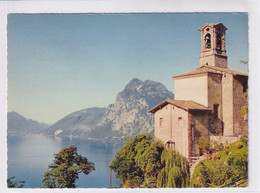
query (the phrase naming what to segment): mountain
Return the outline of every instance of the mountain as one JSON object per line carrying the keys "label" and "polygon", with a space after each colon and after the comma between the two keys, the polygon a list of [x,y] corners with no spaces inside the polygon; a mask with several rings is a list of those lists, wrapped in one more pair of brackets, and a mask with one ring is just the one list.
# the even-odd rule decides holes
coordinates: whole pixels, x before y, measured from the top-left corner
{"label": "mountain", "polygon": [[157,105],[161,102],[169,98],[173,100],[174,96],[163,84],[150,80],[142,81],[138,79],[134,78],[126,86],[117,96],[114,104],[108,106],[104,115],[103,119],[97,125],[94,130],[93,130],[87,135],[92,138],[105,140],[118,139],[123,139],[137,134],[146,133],[151,133],[154,129],[153,125],[154,123],[152,114],[148,114],[148,110]]}
{"label": "mountain", "polygon": [[39,134],[37,133],[42,132],[45,130],[49,127],[47,124],[41,123],[38,122],[30,119],[28,119],[19,114],[15,112],[8,112],[7,116],[8,122],[8,127],[7,131],[8,135],[26,135]]}
{"label": "mountain", "polygon": [[99,143],[120,140],[137,134],[153,132],[153,125],[154,123],[152,114],[148,114],[148,110],[165,100],[169,98],[174,99],[174,94],[167,90],[163,84],[150,80],[142,81],[136,78],[134,78],[128,83],[122,91],[117,94],[114,105],[113,103],[106,108],[89,108],[72,113],[63,118],[49,128],[44,134],[60,136],[68,136],[84,138],[95,140]]}
{"label": "mountain", "polygon": [[73,136],[80,137],[84,136],[95,128],[96,125],[100,122],[104,115],[106,108],[98,108],[94,107],[96,108],[90,108],[82,110],[72,113],[68,115],[51,126],[46,133],[46,134],[50,135],[69,136]]}

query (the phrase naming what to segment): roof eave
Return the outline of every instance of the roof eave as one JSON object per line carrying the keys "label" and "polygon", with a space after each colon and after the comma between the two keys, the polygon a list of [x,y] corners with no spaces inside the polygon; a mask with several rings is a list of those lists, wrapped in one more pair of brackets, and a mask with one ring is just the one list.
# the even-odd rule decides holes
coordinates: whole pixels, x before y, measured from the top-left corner
{"label": "roof eave", "polygon": [[150,113],[154,113],[158,110],[162,108],[164,107],[162,106],[164,106],[169,102],[166,100],[162,102],[154,107],[147,112]]}

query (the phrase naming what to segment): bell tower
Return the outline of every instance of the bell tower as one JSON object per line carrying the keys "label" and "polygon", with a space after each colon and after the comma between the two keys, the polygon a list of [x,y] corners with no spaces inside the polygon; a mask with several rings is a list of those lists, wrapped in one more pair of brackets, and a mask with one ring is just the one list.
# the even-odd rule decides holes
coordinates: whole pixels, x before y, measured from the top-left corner
{"label": "bell tower", "polygon": [[200,66],[213,66],[227,68],[227,60],[225,44],[225,31],[228,29],[221,23],[217,23],[219,24],[206,24],[202,26],[199,30],[201,33],[201,51],[200,62]]}

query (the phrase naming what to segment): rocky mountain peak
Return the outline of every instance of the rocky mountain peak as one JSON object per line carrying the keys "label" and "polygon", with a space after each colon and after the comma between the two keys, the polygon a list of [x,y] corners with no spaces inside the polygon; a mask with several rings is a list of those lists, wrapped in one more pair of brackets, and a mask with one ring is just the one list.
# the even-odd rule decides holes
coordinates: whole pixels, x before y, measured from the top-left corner
{"label": "rocky mountain peak", "polygon": [[143,81],[139,79],[135,78],[134,78],[126,85],[124,90],[130,90],[135,89],[135,87],[140,85],[143,84]]}
{"label": "rocky mountain peak", "polygon": [[169,91],[167,89],[164,85],[158,82],[147,80],[143,81],[136,78],[134,78],[127,84],[124,90],[123,90],[119,93],[118,94],[116,98],[115,104],[120,103],[124,103],[135,102],[139,100],[145,100],[148,104],[148,108],[152,108],[154,106],[158,104],[158,101],[162,102],[164,100],[168,98],[173,99],[174,95]]}
{"label": "rocky mountain peak", "polygon": [[[117,96],[114,104],[110,105],[107,109],[103,118],[96,128],[95,133],[96,134],[100,127],[100,131],[104,132],[104,128],[109,128],[111,136],[109,137],[129,137],[136,134],[144,133],[153,132],[153,116],[150,114],[148,114],[148,110],[156,105],[161,102],[167,99],[174,99],[174,94],[167,90],[165,86],[160,83],[154,81],[148,80],[144,81],[134,78],[128,83],[124,89]],[[105,134],[108,136],[108,133]]]}

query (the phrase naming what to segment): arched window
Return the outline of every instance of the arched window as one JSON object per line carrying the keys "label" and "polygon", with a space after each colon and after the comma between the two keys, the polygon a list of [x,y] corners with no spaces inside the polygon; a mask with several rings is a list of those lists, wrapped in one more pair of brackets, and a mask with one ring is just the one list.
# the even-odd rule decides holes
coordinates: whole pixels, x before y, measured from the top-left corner
{"label": "arched window", "polygon": [[221,42],[221,34],[219,34],[221,33],[217,34],[217,47],[216,48],[220,50],[221,50],[222,45],[221,44],[222,40]]}
{"label": "arched window", "polygon": [[175,150],[175,142],[174,142],[170,140],[166,142],[165,147],[165,148],[169,148],[173,150]]}
{"label": "arched window", "polygon": [[205,39],[205,45],[206,49],[212,48],[211,47],[211,35],[210,34],[206,34]]}

